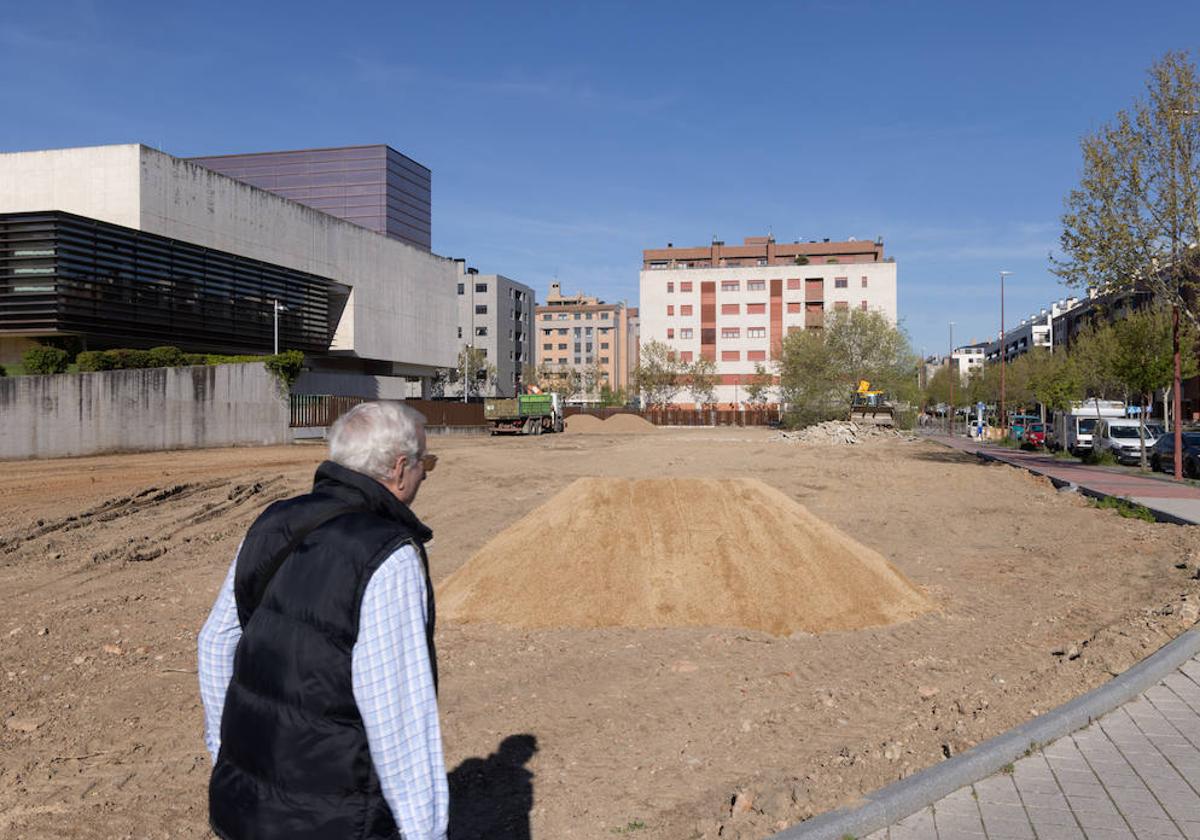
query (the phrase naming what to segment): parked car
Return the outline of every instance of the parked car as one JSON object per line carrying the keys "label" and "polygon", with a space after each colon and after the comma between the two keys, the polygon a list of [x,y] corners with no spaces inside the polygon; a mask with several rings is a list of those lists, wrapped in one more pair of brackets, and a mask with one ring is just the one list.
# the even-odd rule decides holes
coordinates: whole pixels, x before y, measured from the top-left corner
{"label": "parked car", "polygon": [[1046,444],[1046,428],[1041,422],[1028,424],[1024,427],[1021,440],[1024,447],[1034,449],[1042,449]]}
{"label": "parked car", "polygon": [[[1093,443],[1096,452],[1109,451],[1121,464],[1135,464],[1140,462],[1142,449],[1141,425],[1139,420],[1124,418],[1106,418],[1099,420],[1094,430]],[[1151,449],[1163,432],[1162,426],[1155,423],[1146,423],[1144,427],[1145,431],[1145,447],[1148,456]]]}
{"label": "parked car", "polygon": [[1032,425],[1040,423],[1040,419],[1035,415],[1018,415],[1010,416],[1010,422],[1009,426],[1010,434],[1016,441],[1023,441],[1026,429]]}
{"label": "parked car", "polygon": [[1092,448],[1092,437],[1097,421],[1105,417],[1120,418],[1125,417],[1125,406],[1124,402],[1093,399],[1089,401],[1074,403],[1068,411],[1061,411],[1056,414],[1053,439],[1055,449],[1064,449],[1079,457]]}
{"label": "parked car", "polygon": [[[1185,429],[1182,434],[1183,442],[1183,474],[1190,478],[1200,478],[1200,429],[1189,430]],[[1168,433],[1159,437],[1149,455],[1150,465],[1155,471],[1172,472],[1174,468],[1174,433]]]}

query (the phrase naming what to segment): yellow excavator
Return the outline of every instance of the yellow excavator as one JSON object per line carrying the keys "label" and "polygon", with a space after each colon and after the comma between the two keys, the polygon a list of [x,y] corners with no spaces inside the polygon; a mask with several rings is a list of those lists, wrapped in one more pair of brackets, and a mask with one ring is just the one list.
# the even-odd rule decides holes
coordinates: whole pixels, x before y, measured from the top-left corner
{"label": "yellow excavator", "polygon": [[872,390],[870,382],[866,380],[860,380],[857,388],[851,396],[851,402],[849,419],[853,422],[872,424],[882,426],[895,426],[894,405],[886,396],[884,392],[877,390]]}

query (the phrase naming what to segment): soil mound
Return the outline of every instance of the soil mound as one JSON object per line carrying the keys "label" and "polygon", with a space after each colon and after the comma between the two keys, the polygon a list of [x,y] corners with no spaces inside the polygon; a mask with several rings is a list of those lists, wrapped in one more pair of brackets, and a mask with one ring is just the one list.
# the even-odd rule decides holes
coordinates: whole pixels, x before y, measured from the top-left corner
{"label": "soil mound", "polygon": [[565,418],[565,430],[570,433],[595,433],[601,431],[604,421],[597,417],[585,414],[577,414]]}
{"label": "soil mound", "polygon": [[638,415],[630,414],[614,414],[605,420],[603,424],[603,431],[607,433],[633,433],[656,432],[658,427]]}
{"label": "soil mound", "polygon": [[933,608],[928,599],[882,556],[812,515],[800,504],[758,480],[582,478],[496,536],[467,563],[444,581],[438,593],[439,615],[458,622],[488,622],[524,628],[722,626],[762,630],[777,635],[855,629],[907,620]]}

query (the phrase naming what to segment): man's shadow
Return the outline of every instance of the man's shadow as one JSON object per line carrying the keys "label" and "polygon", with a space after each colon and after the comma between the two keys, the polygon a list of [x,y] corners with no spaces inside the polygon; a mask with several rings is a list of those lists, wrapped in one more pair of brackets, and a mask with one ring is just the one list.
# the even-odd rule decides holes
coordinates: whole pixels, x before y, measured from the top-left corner
{"label": "man's shadow", "polygon": [[537,738],[530,733],[506,737],[494,752],[485,758],[469,758],[448,774],[450,795],[449,840],[531,840],[530,815],[533,804],[533,773],[525,766],[537,751]]}

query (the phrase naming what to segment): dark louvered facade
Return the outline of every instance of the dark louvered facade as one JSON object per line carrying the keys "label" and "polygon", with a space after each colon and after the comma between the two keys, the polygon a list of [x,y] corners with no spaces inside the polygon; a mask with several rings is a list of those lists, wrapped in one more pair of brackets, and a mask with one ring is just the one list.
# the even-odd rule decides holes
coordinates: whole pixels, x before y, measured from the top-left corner
{"label": "dark louvered facade", "polygon": [[327,351],[349,293],[349,287],[334,280],[63,212],[0,213],[0,335],[42,336],[75,335],[90,349],[174,345],[188,352],[241,353],[270,353],[273,346],[273,301],[286,307],[279,315],[280,348],[316,353]]}

